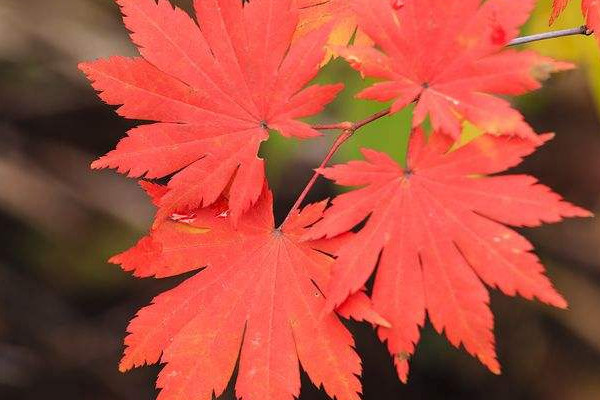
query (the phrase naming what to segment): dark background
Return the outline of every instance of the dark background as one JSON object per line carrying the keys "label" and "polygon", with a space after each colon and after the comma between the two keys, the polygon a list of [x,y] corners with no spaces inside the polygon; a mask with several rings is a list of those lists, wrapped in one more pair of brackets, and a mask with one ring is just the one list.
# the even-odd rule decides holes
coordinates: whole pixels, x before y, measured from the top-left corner
{"label": "dark background", "polygon": [[[173,287],[179,280],[136,280],[105,262],[109,256],[132,245],[149,226],[153,210],[135,182],[109,171],[93,172],[88,169],[90,161],[112,148],[134,122],[122,120],[99,101],[76,67],[77,62],[114,54],[135,55],[120,21],[117,7],[109,0],[0,0],[0,267],[0,399],[149,399],[155,397],[154,382],[159,367],[147,367],[123,374],[117,371],[126,324],[137,310],[162,290]],[[366,399],[455,399],[600,399],[600,222],[591,219],[571,221],[524,232],[535,244],[557,287],[571,303],[569,311],[559,311],[534,303],[493,293],[492,299],[502,376],[493,376],[473,358],[452,347],[427,325],[413,361],[409,384],[400,384],[383,345],[376,340],[370,327],[351,323],[364,361],[364,390]],[[518,103],[537,131],[556,131],[556,138],[518,169],[532,173],[570,200],[597,212],[600,188],[600,122],[586,68],[554,77],[541,92],[524,98]],[[329,137],[298,146],[273,139],[266,148],[270,169],[279,215],[287,210],[323,154]],[[318,120],[325,122],[359,118],[384,107],[351,100],[359,83],[355,74],[339,61],[328,67],[322,79],[351,82],[349,91]],[[363,134],[406,135],[405,117],[377,123]],[[324,395],[304,377],[301,399],[325,399]],[[321,182],[311,199],[320,199],[333,194],[335,189]],[[372,140],[359,138],[343,149],[342,156],[354,155],[361,141]],[[576,41],[562,41],[555,46],[572,46]]]}

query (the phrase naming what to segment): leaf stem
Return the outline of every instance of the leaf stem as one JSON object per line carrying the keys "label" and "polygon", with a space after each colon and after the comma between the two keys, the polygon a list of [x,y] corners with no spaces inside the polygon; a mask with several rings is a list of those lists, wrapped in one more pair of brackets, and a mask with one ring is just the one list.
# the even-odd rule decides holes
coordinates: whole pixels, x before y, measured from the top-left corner
{"label": "leaf stem", "polygon": [[349,138],[353,136],[356,131],[373,122],[390,114],[391,110],[392,109],[388,108],[378,112],[364,119],[354,123],[348,122],[343,122],[335,124],[323,125],[317,125],[313,126],[313,129],[320,130],[342,130],[342,132],[336,139],[332,145],[328,153],[315,172],[299,196],[281,225],[282,227],[293,213],[298,210],[308,194],[315,184],[320,174],[319,174],[318,170],[324,168],[329,162],[338,150]]}
{"label": "leaf stem", "polygon": [[[387,108],[357,122],[353,123],[347,121],[333,124],[313,125],[312,128],[316,130],[341,130],[342,132],[335,141],[329,151],[325,158],[319,166],[317,170],[325,167],[333,157],[339,148],[359,129],[373,122],[390,114],[392,108]],[[533,42],[575,35],[582,35],[589,36],[595,32],[584,25],[579,27],[575,28],[545,32],[517,38],[511,41],[506,45],[507,47],[525,44]],[[320,173],[315,172],[294,204],[280,227],[284,225],[291,215],[298,210],[308,194],[315,184]]]}
{"label": "leaf stem", "polygon": [[313,187],[317,180],[319,175],[318,169],[324,168],[344,142],[354,133],[350,130],[346,129],[338,137],[334,142],[331,147],[328,153],[317,169],[315,171],[313,175],[294,204],[291,209],[282,223],[280,227],[284,225],[294,212],[300,208],[301,204],[304,200],[310,191]]}
{"label": "leaf stem", "polygon": [[546,32],[520,37],[513,40],[509,42],[507,46],[513,46],[525,44],[533,42],[557,38],[569,36],[580,35],[590,36],[594,31],[590,29],[584,25],[577,28],[574,28],[561,30]]}

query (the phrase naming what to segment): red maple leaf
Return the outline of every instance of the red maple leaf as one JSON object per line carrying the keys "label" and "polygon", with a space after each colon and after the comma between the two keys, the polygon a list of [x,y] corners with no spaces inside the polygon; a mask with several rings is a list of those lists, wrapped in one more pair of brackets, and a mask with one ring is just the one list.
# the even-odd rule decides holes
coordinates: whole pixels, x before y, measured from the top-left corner
{"label": "red maple leaf", "polygon": [[[530,226],[560,221],[563,217],[590,216],[589,212],[564,201],[547,187],[537,183],[533,177],[524,175],[486,176],[516,165],[537,147],[531,141],[515,137],[484,136],[452,152],[453,140],[436,132],[426,144],[423,133],[416,131],[412,136],[407,168],[403,168],[385,154],[371,150],[363,150],[366,161],[354,161],[322,170],[323,175],[339,184],[365,187],[336,197],[321,221],[314,225],[307,238],[332,237],[351,229],[368,217],[365,227],[335,254],[339,255],[333,267],[333,275],[327,290],[327,309],[331,309],[364,285],[379,261],[372,297],[375,308],[393,327],[378,329],[380,338],[387,341],[401,379],[407,379],[409,357],[414,351],[426,311],[436,331],[444,332],[454,346],[462,345],[496,374],[501,370],[494,349],[493,316],[489,308],[489,297],[484,283],[512,296],[518,294],[528,299],[535,299],[563,309],[567,303],[554,289],[537,257],[532,252],[533,246],[518,233],[506,226]],[[544,135],[539,138],[546,142],[552,135]]]}
{"label": "red maple leaf", "polygon": [[[582,0],[581,5],[581,9],[586,21],[586,24],[588,28],[596,32],[600,32],[600,0]],[[567,6],[571,0],[553,0],[553,11],[550,20],[550,24],[553,24],[554,22]]]}
{"label": "red maple leaf", "polygon": [[[324,253],[333,251],[349,237],[343,235],[335,239],[301,242],[306,227],[321,218],[325,202],[306,207],[302,212],[293,214],[281,228],[274,229],[271,193],[266,189],[255,207],[241,217],[237,229],[233,229],[225,201],[219,201],[207,208],[198,209],[180,221],[166,221],[155,228],[133,248],[111,260],[140,277],[168,277],[196,270],[202,270],[178,286],[156,297],[150,305],[140,310],[129,326],[125,353],[120,365],[121,370],[159,361],[166,364],[158,378],[157,387],[161,388],[159,399],[212,399],[213,390],[218,396],[223,392],[234,371],[239,355],[239,370],[235,388],[238,396],[245,399],[290,399],[299,395],[300,383],[299,362],[315,385],[322,385],[327,393],[340,399],[359,399],[360,383],[357,377],[361,371],[360,360],[352,348],[354,341],[336,315],[320,315],[325,302],[319,287],[326,287],[333,258]],[[368,297],[361,291],[341,307],[340,314],[390,326],[372,310]],[[156,202],[166,193],[163,187],[146,183],[144,187]]]}
{"label": "red maple leaf", "polygon": [[507,43],[517,36],[519,27],[527,20],[535,1],[531,0],[514,1],[490,0],[482,4],[480,0],[432,0],[406,1],[404,7],[396,8],[387,1],[354,0],[359,12],[359,27],[374,40],[380,51],[372,47],[355,46],[336,50],[364,75],[384,79],[358,94],[359,98],[383,101],[393,100],[392,112],[396,112],[416,100],[413,124],[418,127],[429,114],[434,129],[448,134],[455,138],[461,133],[462,123],[468,121],[487,133],[500,134],[509,133],[524,137],[533,137],[534,133],[518,111],[514,110],[507,101],[495,95],[519,95],[541,87],[538,80],[547,77],[549,73],[571,68],[570,64],[557,62],[529,51],[504,50]]}
{"label": "red maple leaf", "polygon": [[235,220],[256,201],[261,192],[264,175],[263,161],[257,157],[260,143],[268,138],[268,128],[279,131],[283,136],[305,138],[320,134],[298,119],[318,113],[335,97],[344,85],[312,86],[302,89],[318,72],[329,33],[328,26],[312,32],[290,46],[298,20],[298,11],[292,0],[254,0],[250,3],[228,0],[198,0],[194,2],[199,25],[183,11],[173,7],[167,0],[117,0],[122,8],[125,23],[142,56],[138,58],[115,57],[80,65],[104,101],[112,105],[121,105],[117,112],[123,117],[158,122],[132,129],[115,149],[92,164],[93,168],[116,168],[119,172],[150,178],[164,177],[176,173],[168,183],[169,192],[161,199],[158,221],[176,212],[184,212],[214,203],[231,182],[230,207]]}
{"label": "red maple leaf", "polygon": [[[347,0],[298,0],[297,2],[300,13],[300,21],[297,28],[296,36],[301,37],[308,33],[320,28],[326,24],[331,24],[332,28],[328,42],[329,45],[347,45],[354,36],[354,44],[359,45],[372,45],[372,41],[360,30],[357,31],[357,16],[351,6],[351,2]],[[329,49],[325,62],[329,61],[333,54]]]}

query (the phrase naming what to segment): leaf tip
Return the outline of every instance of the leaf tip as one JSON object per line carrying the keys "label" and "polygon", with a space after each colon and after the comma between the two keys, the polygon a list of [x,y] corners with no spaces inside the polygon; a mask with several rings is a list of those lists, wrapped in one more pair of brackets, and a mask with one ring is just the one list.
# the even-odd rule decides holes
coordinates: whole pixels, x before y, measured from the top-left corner
{"label": "leaf tip", "polygon": [[125,373],[134,367],[133,366],[127,359],[124,355],[122,359],[119,363],[118,368],[119,372],[124,373]]}
{"label": "leaf tip", "polygon": [[545,143],[549,141],[554,139],[556,135],[554,132],[548,132],[539,135],[540,139],[543,143]]}
{"label": "leaf tip", "polygon": [[567,300],[561,295],[557,293],[556,292],[556,296],[550,304],[555,307],[562,310],[568,310],[569,306]]}
{"label": "leaf tip", "polygon": [[388,329],[392,328],[392,324],[387,320],[381,316],[380,316],[373,321],[375,324],[384,328],[388,328]]}
{"label": "leaf tip", "polygon": [[89,70],[89,62],[81,62],[77,64],[77,68],[81,71],[85,73]]}
{"label": "leaf tip", "polygon": [[90,163],[90,169],[97,170],[103,169],[107,167],[103,159],[103,157],[102,157],[95,160]]}
{"label": "leaf tip", "polygon": [[502,371],[501,370],[501,366],[496,357],[495,354],[492,356],[479,356],[480,361],[489,369],[489,371],[495,375],[501,375]]}
{"label": "leaf tip", "polygon": [[407,384],[409,375],[409,365],[410,353],[406,352],[401,352],[394,355],[394,359],[397,373],[398,377],[403,384]]}

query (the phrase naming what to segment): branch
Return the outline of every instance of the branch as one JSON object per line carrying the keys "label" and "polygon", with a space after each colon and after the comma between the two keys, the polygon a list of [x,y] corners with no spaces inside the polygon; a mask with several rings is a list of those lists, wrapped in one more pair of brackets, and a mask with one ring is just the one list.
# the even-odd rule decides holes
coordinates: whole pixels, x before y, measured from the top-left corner
{"label": "branch", "polygon": [[513,46],[525,44],[533,42],[546,40],[556,38],[578,35],[583,35],[588,36],[592,34],[593,30],[589,29],[586,25],[580,26],[582,27],[560,30],[547,32],[521,37],[517,38],[509,42],[507,46]]}
{"label": "branch", "polygon": [[[339,123],[319,125],[313,125],[312,128],[316,130],[341,130],[342,132],[335,141],[325,158],[317,169],[318,170],[325,167],[337,151],[357,130],[391,113],[391,109],[387,108],[368,117],[360,121],[353,123],[348,121]],[[511,41],[506,45],[507,47],[556,38],[578,35],[589,36],[595,32],[584,25],[577,28],[566,29],[541,33],[517,38]],[[319,173],[315,172],[289,212],[281,226],[288,220],[293,213],[299,209],[302,203],[318,179]]]}
{"label": "branch", "polygon": [[348,122],[343,122],[335,124],[323,125],[316,125],[312,126],[313,129],[320,130],[336,130],[351,131],[351,135],[352,134],[359,129],[381,118],[390,114],[391,108],[386,109],[378,112],[360,121],[354,123]]}
{"label": "branch", "polygon": [[[352,135],[350,130],[344,130],[340,136],[336,139],[325,158],[321,163],[314,173],[310,180],[305,187],[301,193],[285,218],[280,227],[284,225],[286,221],[290,218],[293,213],[299,209],[302,203],[316,182],[318,178],[319,174],[318,170],[325,167],[342,144]],[[336,129],[335,127],[330,129]]]}
{"label": "branch", "polygon": [[381,118],[390,114],[392,108],[387,108],[355,123],[347,122],[343,122],[335,124],[323,125],[314,125],[312,129],[321,130],[342,130],[342,132],[332,145],[328,153],[315,172],[285,218],[281,226],[283,226],[293,213],[299,209],[302,203],[316,182],[320,174],[316,171],[325,167],[337,151],[356,131],[369,124]]}

